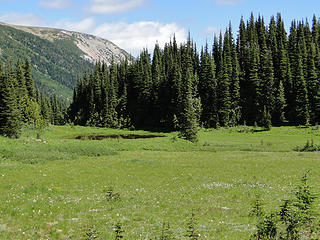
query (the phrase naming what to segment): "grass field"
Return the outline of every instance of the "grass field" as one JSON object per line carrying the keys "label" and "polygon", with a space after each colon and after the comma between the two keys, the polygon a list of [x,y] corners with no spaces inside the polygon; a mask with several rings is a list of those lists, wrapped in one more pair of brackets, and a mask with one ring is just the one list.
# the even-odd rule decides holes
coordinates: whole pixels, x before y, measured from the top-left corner
{"label": "grass field", "polygon": [[[197,227],[202,239],[248,239],[254,230],[257,221],[249,215],[251,203],[257,194],[262,195],[267,211],[280,205],[280,200],[291,195],[301,176],[310,169],[310,183],[314,192],[320,193],[320,152],[303,153],[293,151],[294,147],[304,145],[308,139],[320,144],[320,130],[313,128],[303,128],[289,127],[273,128],[268,132],[239,132],[239,128],[223,129],[199,132],[199,142],[195,144],[176,138],[176,133],[163,133],[167,137],[148,139],[75,140],[76,136],[91,135],[132,134],[155,134],[150,132],[104,129],[64,126],[60,127],[52,126],[42,135],[43,141],[36,141],[33,131],[24,131],[22,138],[15,140],[0,137],[0,239],[85,239],[92,232],[100,239],[114,239],[114,225],[120,221],[126,239],[154,239],[160,235],[163,222],[169,222],[176,239],[186,239],[187,222],[193,210],[198,222]],[[316,200],[315,205],[320,214],[320,201]]]}

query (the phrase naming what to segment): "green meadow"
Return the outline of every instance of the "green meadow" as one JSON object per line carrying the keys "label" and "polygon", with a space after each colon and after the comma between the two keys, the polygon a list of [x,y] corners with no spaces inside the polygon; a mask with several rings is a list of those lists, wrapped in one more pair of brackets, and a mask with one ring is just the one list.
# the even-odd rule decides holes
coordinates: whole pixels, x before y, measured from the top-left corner
{"label": "green meadow", "polygon": [[[320,144],[320,130],[316,128],[279,127],[267,132],[252,132],[246,127],[199,131],[199,142],[192,143],[177,138],[177,133],[159,133],[166,137],[139,139],[108,138],[103,140],[75,139],[79,136],[112,135],[153,135],[158,133],[139,131],[119,130],[72,126],[51,126],[41,135],[41,140],[37,140],[33,131],[25,129],[20,139],[0,138],[0,239],[95,239],[115,239],[114,227],[118,222],[124,231],[124,239],[159,239],[164,221],[168,222],[176,239],[186,239],[187,225],[193,211],[197,220],[196,228],[200,235],[200,239],[248,239],[255,230],[257,220],[249,215],[252,203],[258,193],[263,200],[266,212],[274,210],[281,204],[281,200],[291,196],[304,173],[310,169],[309,180],[313,192],[320,193],[320,152],[294,152],[295,146],[303,146],[311,138],[315,144]],[[320,213],[320,202],[318,198],[315,203],[316,210]]]}

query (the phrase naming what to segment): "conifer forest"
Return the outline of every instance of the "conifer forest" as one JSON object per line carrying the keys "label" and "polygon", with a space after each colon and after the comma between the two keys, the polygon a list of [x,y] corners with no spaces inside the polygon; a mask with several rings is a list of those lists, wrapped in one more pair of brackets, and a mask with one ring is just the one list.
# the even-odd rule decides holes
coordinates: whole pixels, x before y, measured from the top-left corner
{"label": "conifer forest", "polygon": [[[109,66],[102,62],[97,63],[94,69],[79,79],[74,89],[73,99],[68,110],[63,109],[63,104],[53,96],[51,100],[47,99],[40,93],[31,89],[31,72],[19,62],[14,67],[8,62],[2,70],[2,79],[1,112],[3,129],[17,128],[22,123],[29,123],[28,111],[38,115],[29,107],[40,108],[40,115],[48,122],[61,124],[68,121],[78,125],[118,128],[131,127],[142,129],[171,131],[187,128],[191,129],[199,126],[207,128],[234,126],[242,124],[263,126],[267,129],[271,126],[317,124],[320,118],[320,24],[315,15],[310,25],[307,21],[292,21],[289,34],[286,32],[285,25],[280,14],[271,18],[268,25],[261,15],[256,20],[253,15],[246,22],[242,17],[237,35],[233,32],[231,24],[224,32],[214,38],[213,46],[206,45],[199,49],[189,36],[186,43],[178,45],[174,37],[161,50],[159,45],[155,45],[153,54],[144,49],[136,60],[132,58],[117,64],[113,63]],[[9,130],[2,130],[2,134],[7,135]]]}
{"label": "conifer forest", "polygon": [[74,124],[107,127],[114,127],[133,126],[140,129],[167,130],[176,130],[187,124],[197,124],[206,128],[215,128],[219,126],[232,126],[243,124],[252,125],[256,124],[267,128],[271,126],[317,124],[320,118],[320,24],[315,15],[310,25],[307,21],[292,21],[289,34],[285,29],[285,25],[279,13],[267,24],[261,15],[255,20],[253,14],[248,21],[241,19],[238,33],[236,38],[231,26],[218,36],[215,36],[213,46],[205,46],[199,49],[190,37],[186,43],[178,45],[174,37],[162,50],[156,45],[152,54],[144,50],[136,60],[125,61],[118,65],[112,64],[109,69],[104,63],[98,63],[93,71],[81,78],[75,88],[69,114],[71,120]]}

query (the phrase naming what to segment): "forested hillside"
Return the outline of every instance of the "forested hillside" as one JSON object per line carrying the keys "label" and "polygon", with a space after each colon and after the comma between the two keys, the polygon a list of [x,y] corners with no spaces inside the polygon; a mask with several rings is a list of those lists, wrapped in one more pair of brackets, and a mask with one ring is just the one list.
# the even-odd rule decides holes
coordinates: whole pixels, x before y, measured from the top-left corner
{"label": "forested hillside", "polygon": [[266,24],[264,18],[260,16],[256,20],[252,14],[248,21],[241,19],[238,34],[235,40],[231,24],[224,34],[214,37],[214,43],[212,47],[207,45],[202,48],[200,55],[195,43],[189,37],[187,43],[178,45],[174,37],[162,50],[157,44],[151,57],[145,49],[132,65],[125,62],[118,65],[113,64],[109,70],[105,65],[97,64],[94,71],[80,80],[75,88],[73,100],[70,109],[70,117],[76,124],[109,127],[133,126],[139,128],[145,128],[174,130],[179,129],[184,125],[196,122],[205,127],[232,126],[240,124],[259,125],[268,129],[271,125],[292,125],[317,124],[320,118],[320,23],[315,16],[310,27],[308,21],[292,21],[289,35],[285,32],[285,25],[279,13]]}
{"label": "forested hillside", "polygon": [[[81,47],[88,44],[92,49],[94,56],[110,64],[112,58],[117,62],[129,55],[125,52],[106,40],[100,39],[89,35],[71,32],[55,29],[27,27],[0,24],[0,59],[4,61],[11,59],[15,61],[19,59],[30,59],[32,67],[32,73],[34,77],[35,84],[39,90],[47,95],[55,95],[61,99],[70,99],[72,95],[72,90],[79,76],[90,70],[93,66],[94,59],[85,52],[87,48]],[[102,47],[106,50],[100,51]]]}

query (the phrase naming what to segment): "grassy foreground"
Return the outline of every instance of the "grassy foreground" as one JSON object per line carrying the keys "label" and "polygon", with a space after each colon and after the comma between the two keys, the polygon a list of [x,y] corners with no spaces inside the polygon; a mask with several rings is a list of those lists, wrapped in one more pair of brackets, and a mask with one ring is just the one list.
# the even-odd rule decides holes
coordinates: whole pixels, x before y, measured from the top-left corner
{"label": "grassy foreground", "polygon": [[[261,194],[267,210],[271,210],[280,205],[280,200],[291,194],[303,173],[311,168],[310,183],[314,192],[320,192],[320,153],[301,153],[293,151],[294,146],[303,146],[308,139],[320,144],[320,130],[309,128],[304,129],[292,127],[273,128],[270,132],[239,132],[239,128],[223,129],[200,132],[200,141],[195,144],[176,138],[176,133],[165,133],[166,137],[150,139],[129,139],[75,140],[80,135],[139,134],[155,134],[146,132],[64,126],[62,127],[51,126],[43,135],[43,141],[37,141],[32,132],[25,131],[22,139],[14,140],[0,137],[0,239],[85,239],[92,232],[100,239],[114,239],[114,227],[117,222],[121,223],[125,239],[154,239],[160,235],[163,222],[169,222],[176,239],[186,239],[187,223],[193,210],[198,220],[197,229],[203,239],[248,239],[254,230],[256,220],[249,216],[250,206],[256,194]],[[320,211],[320,201],[316,200],[316,208]],[[111,196],[109,188],[113,188]]]}

